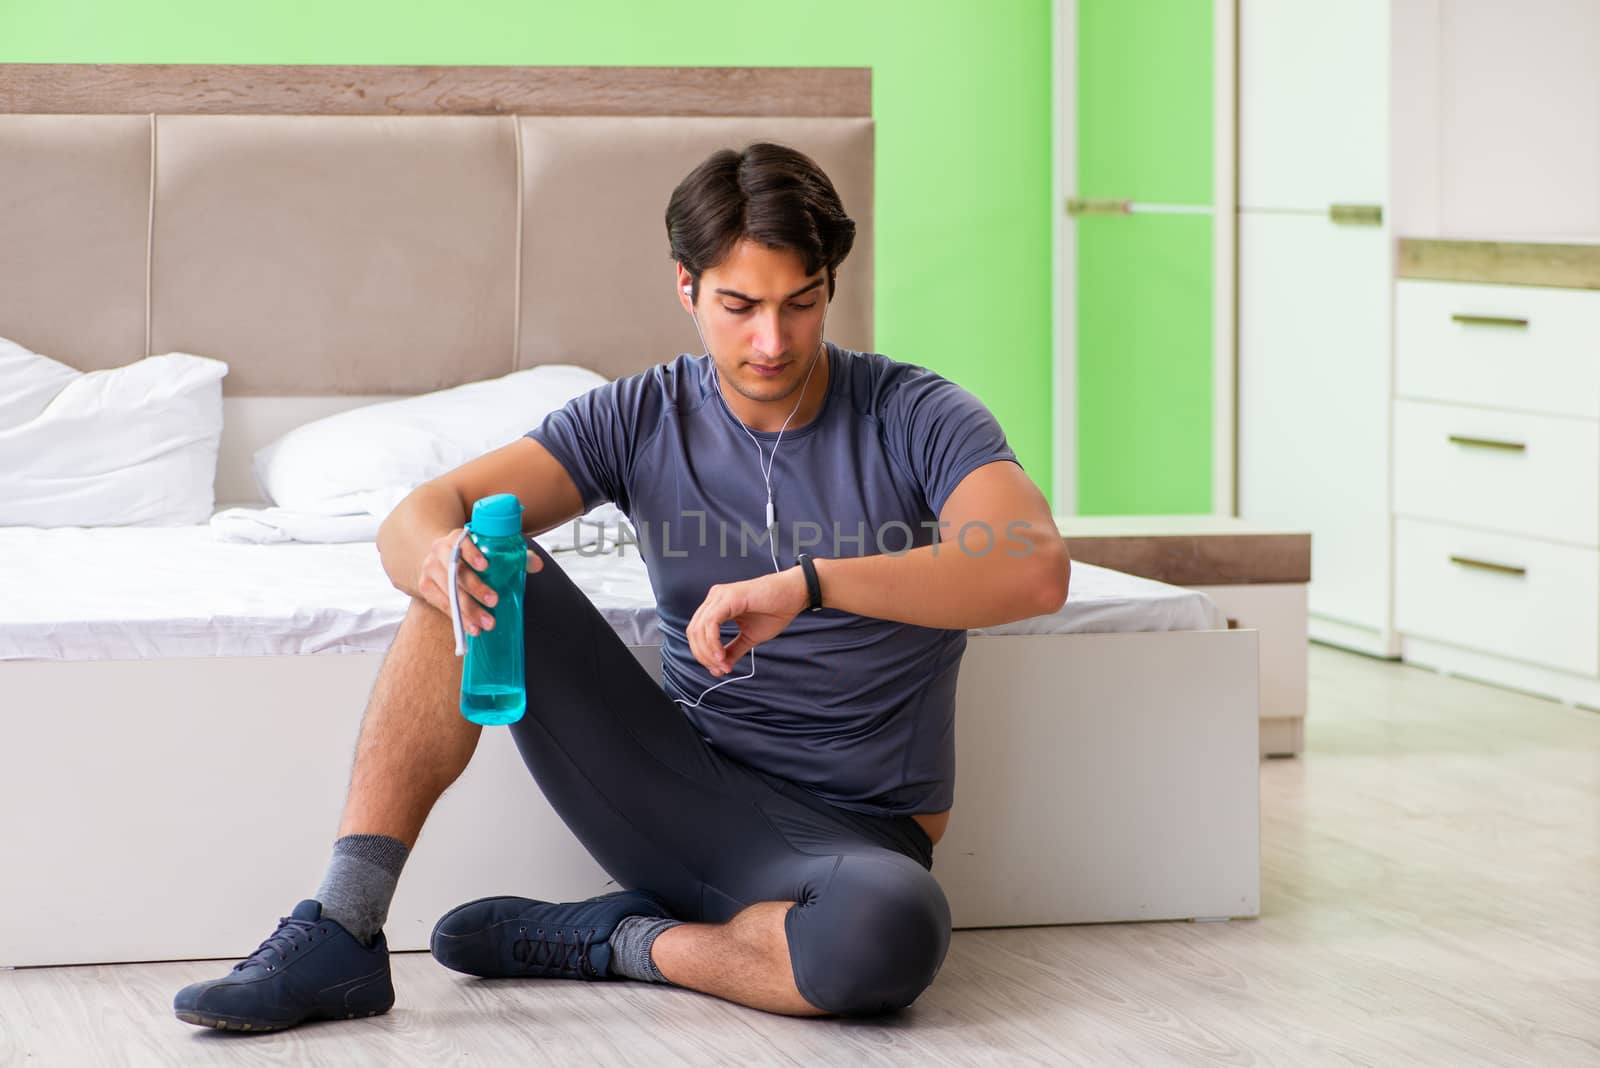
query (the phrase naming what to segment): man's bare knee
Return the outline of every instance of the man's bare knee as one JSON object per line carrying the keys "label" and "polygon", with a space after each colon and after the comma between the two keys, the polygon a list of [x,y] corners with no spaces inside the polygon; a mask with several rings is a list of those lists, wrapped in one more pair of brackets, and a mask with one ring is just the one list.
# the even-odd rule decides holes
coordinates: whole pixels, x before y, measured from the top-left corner
{"label": "man's bare knee", "polygon": [[421,677],[432,677],[444,672],[456,678],[458,685],[461,667],[460,658],[455,656],[453,628],[450,620],[435,608],[420,598],[413,597],[384,661],[382,674],[401,673],[414,682]]}
{"label": "man's bare knee", "polygon": [[431,642],[442,637],[446,648],[453,654],[453,633],[451,619],[420,597],[411,597],[406,616],[402,620],[400,633],[414,639]]}
{"label": "man's bare knee", "polygon": [[[455,654],[451,623],[436,608],[414,597],[381,666],[368,703],[367,718],[386,718],[391,711],[399,711],[406,721],[433,721],[453,712],[457,705],[463,664]],[[455,716],[463,726],[467,721]]]}

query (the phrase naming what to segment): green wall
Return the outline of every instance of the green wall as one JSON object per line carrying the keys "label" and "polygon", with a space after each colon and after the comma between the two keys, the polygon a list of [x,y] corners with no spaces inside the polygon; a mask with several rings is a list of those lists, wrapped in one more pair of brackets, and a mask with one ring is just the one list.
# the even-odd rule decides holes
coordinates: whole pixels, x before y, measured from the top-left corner
{"label": "green wall", "polygon": [[396,2],[307,0],[0,0],[0,62],[557,65],[871,66],[877,141],[875,348],[895,358],[928,366],[970,388],[996,412],[1029,475],[1048,495],[1051,484],[1051,0],[816,0],[802,6],[708,0],[685,5],[657,0]]}

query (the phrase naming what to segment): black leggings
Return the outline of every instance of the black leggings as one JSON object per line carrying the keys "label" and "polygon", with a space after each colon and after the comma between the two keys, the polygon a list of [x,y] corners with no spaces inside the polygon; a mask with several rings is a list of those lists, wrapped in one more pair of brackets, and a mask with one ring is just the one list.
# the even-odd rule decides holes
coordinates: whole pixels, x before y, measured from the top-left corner
{"label": "black leggings", "polygon": [[841,1015],[870,1015],[907,1006],[934,980],[948,949],[952,920],[944,893],[930,873],[933,845],[912,817],[877,817],[844,810],[783,779],[768,775],[713,748],[628,650],[587,597],[541,547],[529,542],[545,566],[526,578],[525,610],[528,712],[509,728],[521,755],[555,812],[619,886],[655,893],[680,920],[721,923],[755,902],[797,902],[786,914],[785,929],[797,989],[818,1009]]}

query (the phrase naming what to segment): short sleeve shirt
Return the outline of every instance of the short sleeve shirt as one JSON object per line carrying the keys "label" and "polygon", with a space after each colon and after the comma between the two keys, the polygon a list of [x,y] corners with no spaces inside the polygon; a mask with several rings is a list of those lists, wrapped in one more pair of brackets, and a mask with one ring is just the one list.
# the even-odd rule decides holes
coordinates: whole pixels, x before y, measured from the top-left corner
{"label": "short sleeve shirt", "polygon": [[[883,816],[943,811],[954,802],[954,690],[967,633],[860,616],[832,609],[801,613],[782,634],[754,649],[755,675],[706,691],[716,683],[750,673],[751,654],[722,679],[713,679],[690,653],[684,630],[712,584],[748,579],[791,567],[800,551],[827,558],[899,553],[954,537],[938,530],[937,518],[953,489],[971,472],[994,461],[1017,462],[996,419],[973,394],[926,368],[827,344],[831,381],[817,418],[783,433],[751,431],[731,412],[717,385],[710,357],[688,355],[593,389],[553,413],[528,435],[541,442],[568,471],[588,508],[612,501],[627,515],[654,589],[663,641],[663,686],[709,743],[755,768],[785,778],[844,808]],[[776,524],[765,527],[768,463]],[[731,622],[722,629],[725,642],[737,633]]]}

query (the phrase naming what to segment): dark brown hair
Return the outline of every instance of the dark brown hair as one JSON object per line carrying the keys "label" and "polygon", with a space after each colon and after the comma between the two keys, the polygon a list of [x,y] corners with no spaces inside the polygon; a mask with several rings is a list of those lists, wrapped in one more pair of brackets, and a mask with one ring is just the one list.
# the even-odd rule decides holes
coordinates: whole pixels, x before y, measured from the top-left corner
{"label": "dark brown hair", "polygon": [[827,267],[829,299],[834,295],[836,270],[852,248],[856,229],[826,173],[808,156],[786,146],[766,142],[750,144],[741,152],[723,148],[695,168],[674,190],[665,215],[671,258],[682,264],[694,280],[690,299],[697,300],[701,274],[721,262],[740,239],[748,238],[768,248],[792,250],[802,257],[807,275]]}

